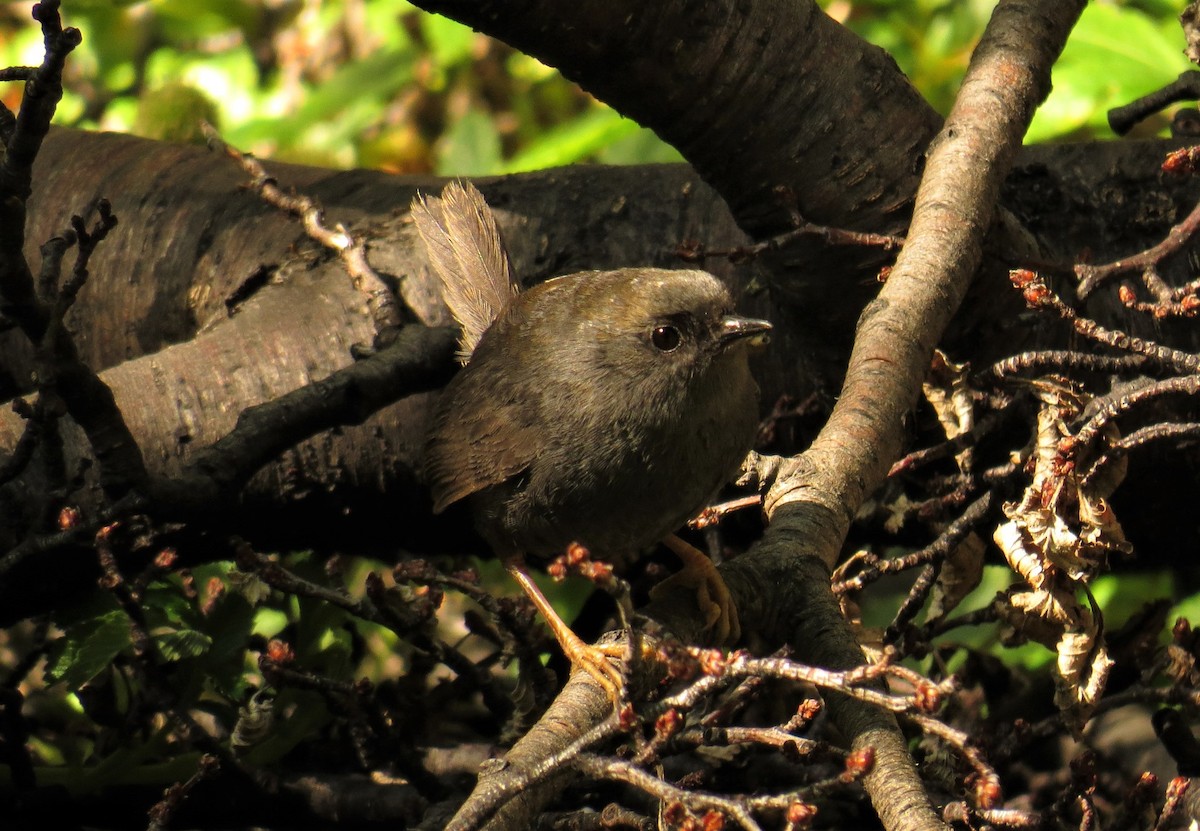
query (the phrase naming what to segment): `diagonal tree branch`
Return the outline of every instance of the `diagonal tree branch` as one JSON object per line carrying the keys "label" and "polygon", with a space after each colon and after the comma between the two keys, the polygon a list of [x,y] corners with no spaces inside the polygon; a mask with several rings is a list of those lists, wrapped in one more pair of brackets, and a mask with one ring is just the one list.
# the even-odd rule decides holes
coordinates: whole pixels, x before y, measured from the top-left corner
{"label": "diagonal tree branch", "polygon": [[[809,450],[785,466],[766,496],[765,510],[772,524],[761,546],[731,566],[733,570],[757,568],[763,560],[799,550],[812,579],[796,586],[807,596],[798,608],[820,610],[821,631],[814,635],[812,619],[799,610],[782,616],[778,636],[798,646],[803,659],[836,668],[862,661],[851,631],[837,613],[826,574],[836,561],[851,520],[864,498],[882,482],[901,449],[904,421],[915,405],[933,348],[961,302],[982,259],[983,242],[995,217],[999,191],[1034,111],[1050,90],[1050,71],[1084,5],[1083,0],[1005,0],[999,4],[976,51],[953,110],[931,148],[906,243],[883,290],[862,316],[841,396],[827,424]],[[892,718],[878,711],[831,697],[831,709],[857,748],[874,745],[877,763],[864,782],[888,829],[939,827]]]}

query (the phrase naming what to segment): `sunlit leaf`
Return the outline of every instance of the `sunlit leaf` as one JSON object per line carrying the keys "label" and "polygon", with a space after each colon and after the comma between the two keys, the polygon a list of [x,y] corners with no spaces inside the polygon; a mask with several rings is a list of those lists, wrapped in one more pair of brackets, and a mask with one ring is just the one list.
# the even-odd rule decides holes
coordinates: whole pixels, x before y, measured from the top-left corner
{"label": "sunlit leaf", "polygon": [[175,630],[158,630],[152,633],[156,647],[164,660],[172,662],[197,657],[205,653],[212,644],[212,639],[204,633],[191,629],[179,629]]}
{"label": "sunlit leaf", "polygon": [[595,158],[597,162],[608,164],[621,165],[666,163],[674,163],[683,161],[683,157],[676,149],[659,138],[652,130],[639,127],[635,132],[617,139],[597,152]]}
{"label": "sunlit leaf", "polygon": [[568,165],[591,157],[618,140],[633,135],[640,129],[636,122],[624,118],[612,110],[596,110],[550,130],[504,164],[503,172],[516,172]]}
{"label": "sunlit leaf", "polygon": [[1107,110],[1127,103],[1172,81],[1191,66],[1182,53],[1184,44],[1182,32],[1175,25],[1166,32],[1144,13],[1135,9],[1091,2],[1085,9],[1052,73],[1053,91],[1035,117],[1026,138],[1030,143],[1068,134],[1083,126],[1094,127],[1099,135],[1112,135],[1107,126]]}
{"label": "sunlit leaf", "polygon": [[453,65],[464,61],[470,56],[472,45],[478,36],[468,27],[439,15],[422,14],[419,19],[422,33],[436,62],[444,67]]}

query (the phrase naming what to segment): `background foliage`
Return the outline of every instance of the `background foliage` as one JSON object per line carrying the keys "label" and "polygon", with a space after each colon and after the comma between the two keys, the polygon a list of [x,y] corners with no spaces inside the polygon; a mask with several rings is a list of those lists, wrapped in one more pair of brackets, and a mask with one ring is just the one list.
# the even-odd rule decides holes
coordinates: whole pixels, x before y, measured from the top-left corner
{"label": "background foliage", "polygon": [[[630,163],[679,160],[677,153],[654,136],[578,90],[549,67],[451,21],[423,13],[398,0],[348,0],[334,4],[306,0],[74,0],[65,10],[87,35],[69,65],[69,93],[58,113],[60,123],[194,141],[197,116],[216,120],[229,142],[264,156],[336,167],[366,166],[401,172],[483,176],[587,161]],[[1098,0],[1088,6],[1054,72],[1054,93],[1035,119],[1028,141],[1107,137],[1106,110],[1170,82],[1187,67],[1177,17],[1184,0]],[[892,54],[922,93],[943,113],[950,106],[973,47],[994,5],[990,0],[824,0],[829,13]],[[0,5],[0,65],[34,64],[40,60],[40,35],[29,23],[28,2]],[[21,91],[12,85],[3,92],[13,107]],[[1149,128],[1164,129],[1165,117]]]}

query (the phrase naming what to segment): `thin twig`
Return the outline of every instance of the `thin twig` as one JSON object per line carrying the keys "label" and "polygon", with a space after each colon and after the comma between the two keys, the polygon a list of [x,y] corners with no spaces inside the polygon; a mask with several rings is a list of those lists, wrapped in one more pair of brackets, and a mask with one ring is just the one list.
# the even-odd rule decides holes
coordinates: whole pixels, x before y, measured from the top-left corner
{"label": "thin twig", "polygon": [[1052,310],[1072,326],[1077,333],[1089,339],[1114,348],[1147,356],[1181,373],[1192,373],[1200,371],[1200,355],[1173,349],[1115,330],[1109,329],[1088,318],[1081,317],[1054,292],[1046,284],[1036,272],[1025,270],[1010,271],[1010,278],[1015,286],[1022,291],[1027,304],[1033,308],[1042,308]]}
{"label": "thin twig", "polygon": [[1184,220],[1171,228],[1166,237],[1156,245],[1139,253],[1101,265],[1079,264],[1075,266],[1075,272],[1080,281],[1077,288],[1077,294],[1082,300],[1108,280],[1117,275],[1137,270],[1144,271],[1155,266],[1167,257],[1179,251],[1200,228],[1200,201]]}
{"label": "thin twig", "polygon": [[317,242],[335,252],[342,260],[356,288],[366,299],[377,334],[400,326],[401,318],[394,296],[384,281],[368,262],[365,240],[352,234],[339,222],[332,230],[325,225],[323,208],[315,198],[294,192],[284,193],[257,159],[236,149],[225,142],[212,125],[205,122],[200,126],[211,148],[222,151],[230,158],[237,162],[250,177],[250,185],[267,203],[300,219],[307,235]]}

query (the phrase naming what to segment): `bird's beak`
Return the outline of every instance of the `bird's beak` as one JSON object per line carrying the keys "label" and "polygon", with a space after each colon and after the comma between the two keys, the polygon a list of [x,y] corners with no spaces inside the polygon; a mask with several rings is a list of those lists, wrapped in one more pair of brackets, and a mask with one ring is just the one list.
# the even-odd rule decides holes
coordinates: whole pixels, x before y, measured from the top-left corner
{"label": "bird's beak", "polygon": [[738,340],[747,339],[752,346],[762,346],[770,342],[769,332],[772,328],[772,324],[765,320],[748,318],[734,315],[727,315],[721,321],[719,331],[719,339],[721,343],[726,345]]}

